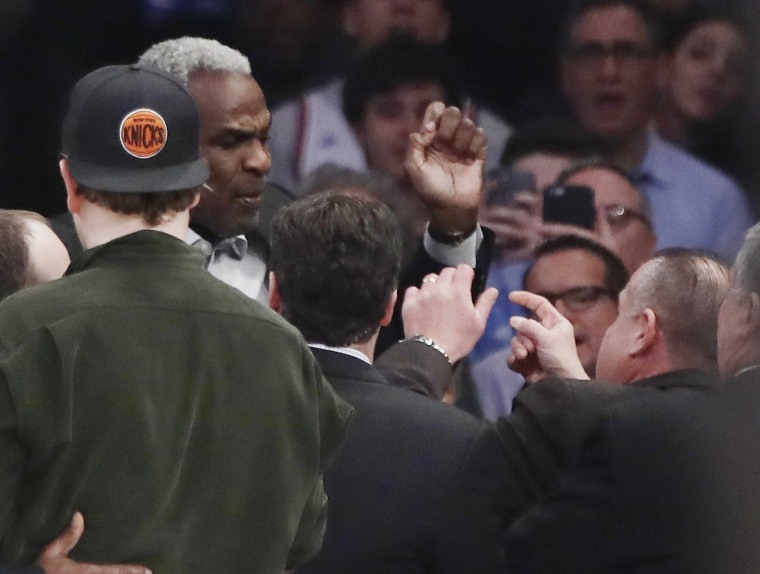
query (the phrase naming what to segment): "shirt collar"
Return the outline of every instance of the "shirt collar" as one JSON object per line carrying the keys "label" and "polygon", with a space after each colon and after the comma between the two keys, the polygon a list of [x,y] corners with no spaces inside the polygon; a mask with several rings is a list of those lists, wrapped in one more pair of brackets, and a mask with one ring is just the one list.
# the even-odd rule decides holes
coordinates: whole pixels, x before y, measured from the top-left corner
{"label": "shirt collar", "polygon": [[669,186],[672,179],[670,176],[672,169],[668,165],[667,157],[669,154],[668,144],[655,133],[650,132],[648,136],[647,150],[644,158],[638,168],[634,170],[633,177],[637,184],[664,188]]}
{"label": "shirt collar", "polygon": [[317,343],[308,343],[308,346],[312,348],[321,349],[335,352],[351,356],[361,360],[366,363],[371,365],[372,362],[367,355],[356,349],[348,347],[333,347]]}

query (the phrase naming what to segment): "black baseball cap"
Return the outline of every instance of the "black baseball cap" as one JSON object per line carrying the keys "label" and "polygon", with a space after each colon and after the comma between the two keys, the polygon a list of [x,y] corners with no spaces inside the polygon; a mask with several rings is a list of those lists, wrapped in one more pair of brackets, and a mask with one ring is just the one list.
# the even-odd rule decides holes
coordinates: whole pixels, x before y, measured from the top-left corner
{"label": "black baseball cap", "polygon": [[209,171],[199,152],[199,120],[197,110],[191,96],[176,77],[149,65],[134,64],[103,67],[88,74],[77,83],[72,92],[63,125],[62,146],[73,179],[84,186],[100,191],[134,193],[179,191],[199,186],[208,179]]}

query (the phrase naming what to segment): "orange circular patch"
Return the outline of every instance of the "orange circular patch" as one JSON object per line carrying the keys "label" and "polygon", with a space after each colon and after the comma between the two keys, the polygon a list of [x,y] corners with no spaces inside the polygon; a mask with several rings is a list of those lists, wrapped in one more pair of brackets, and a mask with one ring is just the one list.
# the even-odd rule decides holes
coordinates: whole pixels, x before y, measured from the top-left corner
{"label": "orange circular patch", "polygon": [[126,115],[120,124],[120,140],[123,147],[132,156],[142,159],[148,159],[159,153],[166,144],[168,133],[166,124],[161,115],[150,109],[137,109]]}

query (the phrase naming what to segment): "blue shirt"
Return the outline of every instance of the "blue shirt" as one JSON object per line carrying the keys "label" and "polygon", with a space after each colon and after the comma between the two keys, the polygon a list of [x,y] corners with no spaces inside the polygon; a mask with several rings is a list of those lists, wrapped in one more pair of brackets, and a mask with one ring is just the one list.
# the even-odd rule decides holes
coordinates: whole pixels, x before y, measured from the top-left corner
{"label": "blue shirt", "polygon": [[651,204],[653,226],[658,238],[658,248],[675,247],[699,248],[714,252],[732,262],[743,241],[746,232],[756,220],[742,190],[725,174],[652,133],[646,155],[634,178],[640,189]]}

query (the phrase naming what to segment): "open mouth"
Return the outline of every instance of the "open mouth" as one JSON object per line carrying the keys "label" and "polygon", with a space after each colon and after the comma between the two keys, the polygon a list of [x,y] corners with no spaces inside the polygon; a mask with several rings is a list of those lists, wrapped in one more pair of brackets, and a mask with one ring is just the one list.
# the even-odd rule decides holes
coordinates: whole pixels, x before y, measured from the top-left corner
{"label": "open mouth", "polygon": [[261,193],[256,195],[244,196],[237,196],[235,199],[236,202],[244,206],[252,208],[257,208],[261,204],[262,198]]}
{"label": "open mouth", "polygon": [[604,94],[597,95],[594,99],[594,105],[599,112],[609,114],[618,112],[622,109],[626,102],[625,94],[617,93],[610,93]]}

